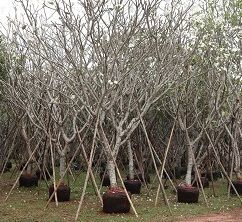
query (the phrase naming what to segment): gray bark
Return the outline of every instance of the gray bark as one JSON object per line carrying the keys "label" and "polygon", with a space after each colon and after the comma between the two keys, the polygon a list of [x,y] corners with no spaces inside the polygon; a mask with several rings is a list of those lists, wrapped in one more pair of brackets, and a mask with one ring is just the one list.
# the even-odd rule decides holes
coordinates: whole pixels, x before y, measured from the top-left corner
{"label": "gray bark", "polygon": [[133,151],[131,146],[131,142],[129,140],[128,142],[128,151],[129,167],[129,176],[130,180],[133,180],[134,178],[134,164]]}
{"label": "gray bark", "polygon": [[66,168],[66,157],[65,153],[62,153],[60,156],[60,175],[63,180],[64,176]]}
{"label": "gray bark", "polygon": [[107,168],[110,180],[110,187],[116,187],[117,185],[117,180],[115,170],[115,164],[113,160],[109,160],[107,163]]}
{"label": "gray bark", "polygon": [[191,177],[193,165],[193,160],[192,156],[193,148],[191,145],[188,145],[188,158],[187,171],[185,179],[187,185],[191,185]]}

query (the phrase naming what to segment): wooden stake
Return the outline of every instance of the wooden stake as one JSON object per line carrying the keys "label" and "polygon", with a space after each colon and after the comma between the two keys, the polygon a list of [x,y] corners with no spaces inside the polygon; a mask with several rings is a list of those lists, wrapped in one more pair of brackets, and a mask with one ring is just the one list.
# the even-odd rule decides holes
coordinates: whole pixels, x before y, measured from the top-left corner
{"label": "wooden stake", "polygon": [[210,137],[207,132],[206,129],[204,129],[207,137],[208,138],[211,145],[216,158],[222,170],[224,175],[227,179],[230,184],[234,190],[237,196],[241,203],[242,205],[242,199],[241,199],[239,194],[238,193],[231,180],[227,174],[219,158],[215,148],[212,142]]}
{"label": "wooden stake", "polygon": [[[175,121],[174,121],[170,135],[167,146],[165,151],[165,155],[164,156],[162,165],[161,170],[161,174],[160,172],[161,178],[162,178],[164,170],[167,157],[171,142],[171,141],[173,134],[175,126]],[[157,192],[155,202],[155,206],[157,205],[159,192],[160,188],[160,183],[157,190]]]}
{"label": "wooden stake", "polygon": [[156,164],[153,152],[151,146],[152,148],[152,146],[147,133],[144,122],[141,116],[142,115],[139,115],[140,119],[141,122],[143,127],[146,138],[148,143],[148,147],[149,147],[152,158],[153,163],[156,171],[156,173],[158,177],[161,188],[163,194],[164,200],[166,204],[168,207],[170,213],[172,214],[169,202],[166,196],[165,190],[163,184],[161,177],[159,175],[158,169]]}
{"label": "wooden stake", "polygon": [[5,197],[5,201],[7,201],[11,193],[17,184],[19,180],[19,179],[21,176],[23,172],[29,163],[37,149],[39,145],[38,143],[35,148],[29,158],[22,170],[16,180],[8,194],[6,198]]}

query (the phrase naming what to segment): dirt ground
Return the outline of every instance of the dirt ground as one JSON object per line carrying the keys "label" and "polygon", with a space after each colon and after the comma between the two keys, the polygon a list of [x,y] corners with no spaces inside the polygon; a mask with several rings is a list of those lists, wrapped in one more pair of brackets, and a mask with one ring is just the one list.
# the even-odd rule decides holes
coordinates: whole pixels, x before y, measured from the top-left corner
{"label": "dirt ground", "polygon": [[197,217],[194,217],[190,219],[183,220],[180,222],[242,222],[242,208],[238,209],[235,210],[231,211],[230,211],[226,213],[218,213],[205,215]]}

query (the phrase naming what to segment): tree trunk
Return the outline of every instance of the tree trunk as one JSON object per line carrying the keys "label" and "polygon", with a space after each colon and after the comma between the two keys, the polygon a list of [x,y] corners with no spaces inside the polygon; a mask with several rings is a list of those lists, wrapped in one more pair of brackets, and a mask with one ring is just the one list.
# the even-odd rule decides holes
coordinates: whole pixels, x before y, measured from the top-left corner
{"label": "tree trunk", "polygon": [[64,175],[66,168],[66,157],[65,153],[62,153],[60,156],[60,176],[62,179],[63,181],[64,179]]}
{"label": "tree trunk", "polygon": [[187,185],[191,185],[191,177],[193,165],[193,160],[192,156],[193,148],[191,145],[188,145],[188,158],[187,171],[185,180]]}
{"label": "tree trunk", "polygon": [[128,151],[129,167],[129,179],[132,180],[134,179],[134,164],[133,151],[131,146],[131,142],[129,140],[128,143]]}
{"label": "tree trunk", "polygon": [[42,166],[44,170],[45,165],[48,169],[49,163],[49,161],[48,156],[49,158],[48,151],[49,151],[47,146],[44,152],[43,162],[43,166]]}
{"label": "tree trunk", "polygon": [[236,175],[236,177],[239,181],[240,180],[242,179],[241,177],[240,166],[241,165],[240,162],[240,153],[238,147],[237,142],[235,139],[233,143],[234,149],[234,171]]}
{"label": "tree trunk", "polygon": [[34,160],[33,162],[34,157],[31,158],[32,154],[32,151],[30,147],[30,143],[27,139],[26,142],[27,150],[30,160],[27,166],[26,173],[30,175],[32,174],[33,168],[33,164]]}
{"label": "tree trunk", "polygon": [[27,166],[26,173],[30,175],[32,174],[32,162],[31,160]]}
{"label": "tree trunk", "polygon": [[239,180],[241,180],[240,165],[240,151],[238,145],[240,121],[240,101],[239,97],[237,97],[236,102],[233,113],[232,123],[232,135],[234,136],[231,136],[232,144],[234,155],[234,170],[236,174],[236,178]]}
{"label": "tree trunk", "polygon": [[110,187],[117,187],[117,182],[115,168],[115,164],[113,160],[108,160],[107,164],[107,168],[110,180]]}

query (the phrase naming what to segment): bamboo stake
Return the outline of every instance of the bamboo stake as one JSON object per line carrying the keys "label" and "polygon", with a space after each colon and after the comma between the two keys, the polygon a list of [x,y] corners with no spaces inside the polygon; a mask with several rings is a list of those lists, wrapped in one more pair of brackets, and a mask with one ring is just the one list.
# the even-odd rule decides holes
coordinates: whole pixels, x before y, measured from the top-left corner
{"label": "bamboo stake", "polygon": [[82,193],[79,203],[75,218],[75,222],[76,220],[77,222],[78,218],[83,202],[86,191],[87,185],[89,179],[91,168],[93,155],[94,153],[94,145],[91,150],[90,159],[89,158],[88,168],[84,183],[82,191]]}
{"label": "bamboo stake", "polygon": [[[165,155],[164,156],[162,165],[161,170],[161,174],[160,172],[161,177],[161,179],[164,171],[164,170],[167,157],[171,142],[171,141],[173,134],[175,126],[175,121],[174,121],[170,135],[167,146],[165,151]],[[155,202],[155,206],[157,206],[159,192],[160,190],[160,183],[158,186]]]}
{"label": "bamboo stake", "polygon": [[117,172],[121,182],[123,188],[130,204],[133,211],[136,217],[138,217],[138,214],[132,202],[127,190],[125,186],[120,172],[117,166],[117,164],[115,160],[114,161],[114,156],[113,158]]}
{"label": "bamboo stake", "polygon": [[202,193],[207,207],[209,207],[206,196],[204,190],[200,175],[199,171],[198,170],[194,154],[192,151],[192,156],[194,164],[195,170],[197,175],[201,190],[202,190]]}
{"label": "bamboo stake", "polygon": [[3,167],[2,171],[0,175],[0,180],[2,176],[6,167],[6,165],[12,153],[14,146],[15,138],[16,140],[17,131],[15,131],[13,140],[10,148],[9,151],[8,155],[5,161],[5,163]]}
{"label": "bamboo stake", "polygon": [[[232,161],[231,165],[230,174],[229,176],[232,181],[232,176],[234,165],[234,152],[232,156]],[[230,197],[231,184],[229,184],[228,189],[228,197]]]}
{"label": "bamboo stake", "polygon": [[28,160],[24,166],[22,170],[16,180],[8,194],[6,198],[5,197],[5,201],[7,201],[10,195],[17,184],[19,180],[19,179],[27,166],[32,158],[37,149],[39,144],[38,143],[30,156]]}
{"label": "bamboo stake", "polygon": [[56,206],[58,206],[58,200],[56,190],[57,190],[56,183],[56,178],[55,167],[54,160],[53,149],[51,139],[49,139],[50,145],[51,156],[51,160],[53,171],[53,178],[54,194]]}
{"label": "bamboo stake", "polygon": [[214,185],[214,180],[212,170],[211,157],[210,150],[209,150],[207,145],[207,149],[209,161],[209,171],[211,179],[213,192],[214,197],[216,197],[216,195]]}
{"label": "bamboo stake", "polygon": [[[147,191],[148,191],[148,195],[150,195],[150,190],[149,192],[148,184],[146,182],[145,178],[143,178],[143,173],[141,173],[142,178],[144,182],[143,182]],[[136,154],[134,151],[134,155],[136,162],[138,166],[139,167],[137,155]],[[139,169],[140,173],[142,170],[139,168]],[[139,176],[138,178],[141,183]]]}
{"label": "bamboo stake", "polygon": [[97,129],[99,120],[99,116],[98,115],[97,120],[95,126],[95,128],[93,138],[91,151],[88,163],[88,167],[86,176],[83,188],[81,197],[79,203],[75,218],[75,221],[79,220],[78,219],[78,218],[81,208],[84,198],[87,186],[88,180],[89,180],[90,170],[91,172],[93,158],[95,145],[95,141],[97,133]]}
{"label": "bamboo stake", "polygon": [[210,137],[207,132],[206,129],[204,129],[207,137],[208,138],[211,145],[216,158],[218,162],[218,163],[220,166],[224,175],[234,190],[237,196],[241,203],[242,205],[242,198],[241,200],[240,196],[237,191],[229,177],[226,172],[219,158],[215,148],[212,142]]}
{"label": "bamboo stake", "polygon": [[107,173],[107,169],[106,168],[103,174],[99,188],[99,193],[101,191],[103,182],[104,180],[105,174]]}
{"label": "bamboo stake", "polygon": [[[102,206],[102,198],[100,192],[100,191],[96,182],[96,181],[92,168],[90,170],[90,174],[92,182],[94,186],[96,195],[98,196],[101,204]],[[85,149],[82,143],[81,146],[84,157],[84,158],[85,159],[87,166],[89,162],[87,156]]]}
{"label": "bamboo stake", "polygon": [[152,158],[153,163],[156,171],[156,173],[158,177],[161,188],[165,202],[168,207],[170,213],[172,214],[169,202],[166,196],[165,190],[163,184],[161,177],[159,175],[158,169],[156,164],[153,152],[151,146],[152,146],[148,136],[147,131],[146,131],[144,122],[140,114],[139,113],[140,120],[142,124],[146,138],[148,142],[148,147],[149,147]]}
{"label": "bamboo stake", "polygon": [[[102,198],[96,182],[93,172],[92,167],[90,171],[92,182],[93,183],[95,192],[99,199],[102,206]],[[89,161],[87,155],[87,154],[83,145],[83,141],[84,139],[85,138],[81,139],[79,132],[78,135],[77,133],[78,137],[82,151],[83,156],[87,165],[88,165]],[[76,152],[77,153],[79,152],[79,148]]]}
{"label": "bamboo stake", "polygon": [[[173,188],[176,193],[177,191],[177,190],[173,182],[166,169],[164,167],[164,172],[167,176],[167,177]],[[159,163],[162,165],[162,164],[161,160],[160,160],[158,155],[153,146],[152,145],[151,143],[151,147],[154,154]],[[155,175],[157,179],[157,177],[159,176]],[[160,176],[160,173],[159,174]]]}

